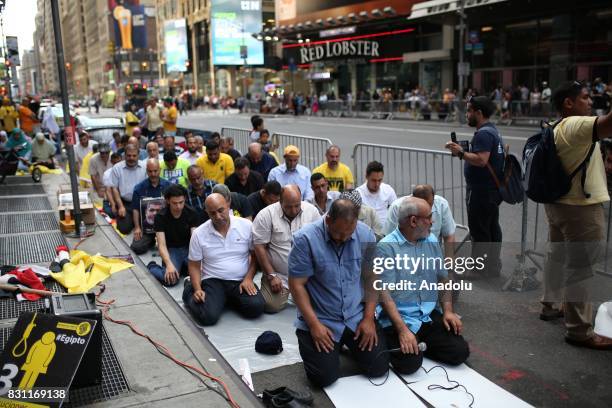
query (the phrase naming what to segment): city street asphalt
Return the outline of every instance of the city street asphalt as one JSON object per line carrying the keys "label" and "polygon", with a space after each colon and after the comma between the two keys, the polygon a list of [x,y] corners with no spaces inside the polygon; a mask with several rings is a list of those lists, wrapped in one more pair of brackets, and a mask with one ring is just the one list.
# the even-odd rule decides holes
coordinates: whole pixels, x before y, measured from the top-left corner
{"label": "city street asphalt", "polygon": [[[473,291],[461,293],[456,310],[463,318],[465,336],[471,346],[470,366],[489,379],[533,405],[545,407],[606,407],[612,400],[612,371],[612,352],[581,349],[567,345],[563,340],[564,330],[562,321],[546,322],[539,320],[541,289],[522,292],[505,292],[500,289],[516,265],[521,231],[521,207],[502,204],[500,220],[504,234],[503,262],[504,266],[501,278],[475,281]],[[278,116],[265,118],[265,127],[274,132],[329,138],[341,147],[343,161],[351,163],[350,153],[354,145],[360,142],[438,150],[443,150],[444,143],[450,139],[450,132],[455,131],[459,139],[470,139],[474,130],[465,125],[431,122],[397,121],[336,118]],[[219,112],[192,112],[179,118],[178,126],[219,132],[222,127],[250,128],[249,114],[235,114],[223,115]],[[299,389],[305,386],[302,368],[300,364],[253,375],[257,389],[276,385],[281,377],[284,385],[294,386]],[[500,126],[501,135],[510,146],[510,150],[520,157],[525,140],[537,131],[532,127]],[[528,225],[532,234],[536,221],[531,210]],[[544,226],[538,233],[540,242],[547,240]],[[543,227],[545,215],[541,211],[537,224]],[[102,111],[101,115],[117,115],[113,112]],[[325,396],[317,395],[324,402]]]}

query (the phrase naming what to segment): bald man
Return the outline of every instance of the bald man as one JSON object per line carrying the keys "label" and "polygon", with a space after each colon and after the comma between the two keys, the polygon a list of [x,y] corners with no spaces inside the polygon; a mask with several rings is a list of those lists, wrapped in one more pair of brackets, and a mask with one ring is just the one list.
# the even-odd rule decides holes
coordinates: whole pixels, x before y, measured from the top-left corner
{"label": "bald man", "polygon": [[251,221],[231,215],[229,204],[221,194],[213,193],[206,198],[205,205],[209,220],[194,230],[190,241],[188,261],[190,279],[185,281],[183,296],[184,304],[199,324],[207,326],[216,324],[226,305],[230,305],[245,318],[256,318],[264,312],[264,298],[253,281],[256,270],[256,261],[252,242]]}
{"label": "bald man", "polygon": [[267,180],[269,174],[272,169],[278,165],[275,159],[268,153],[262,150],[262,147],[260,143],[255,142],[250,144],[248,148],[248,152],[245,156],[251,164],[251,169],[260,173],[264,178],[264,180]]}
{"label": "bald man", "polygon": [[277,313],[286,307],[289,294],[288,275],[288,258],[292,246],[293,234],[304,226],[320,219],[319,211],[311,204],[302,200],[300,188],[295,185],[288,185],[282,188],[279,202],[266,207],[260,211],[253,224],[253,239],[256,255],[263,274],[261,286],[261,290],[265,301],[265,313]]}
{"label": "bald man", "polygon": [[[137,254],[142,254],[146,252],[155,245],[155,238],[154,223],[155,215],[164,207],[163,192],[171,183],[164,179],[160,178],[160,162],[156,159],[148,159],[146,162],[146,170],[147,178],[135,186],[132,198],[132,215],[134,226],[134,234],[131,249]],[[141,220],[141,214],[144,215]]]}

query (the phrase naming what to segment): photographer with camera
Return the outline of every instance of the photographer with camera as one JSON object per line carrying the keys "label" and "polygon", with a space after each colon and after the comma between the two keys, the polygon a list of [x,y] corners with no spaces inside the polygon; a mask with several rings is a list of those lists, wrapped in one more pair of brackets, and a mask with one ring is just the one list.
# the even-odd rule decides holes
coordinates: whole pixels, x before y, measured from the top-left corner
{"label": "photographer with camera", "polygon": [[464,174],[466,182],[466,198],[468,218],[468,225],[472,242],[472,258],[482,257],[486,254],[486,268],[481,272],[482,276],[468,275],[467,278],[488,277],[499,276],[501,270],[500,249],[501,251],[502,232],[499,223],[499,206],[502,199],[492,175],[492,171],[496,173],[498,179],[502,179],[503,174],[504,152],[502,139],[497,128],[489,120],[496,108],[492,101],[483,96],[471,98],[467,103],[467,111],[466,116],[469,126],[477,128],[471,142],[454,140],[446,144],[445,148],[449,149],[453,155],[464,161]]}

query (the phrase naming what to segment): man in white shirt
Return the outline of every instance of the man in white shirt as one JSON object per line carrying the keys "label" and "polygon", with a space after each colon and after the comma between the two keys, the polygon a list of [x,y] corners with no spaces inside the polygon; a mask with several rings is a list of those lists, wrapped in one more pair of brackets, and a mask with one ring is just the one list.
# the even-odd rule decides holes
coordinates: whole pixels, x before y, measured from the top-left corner
{"label": "man in white shirt", "polygon": [[183,299],[185,306],[199,323],[206,326],[216,324],[228,302],[245,318],[256,318],[264,312],[264,298],[253,281],[256,270],[256,262],[253,250],[251,221],[230,215],[230,205],[221,194],[213,193],[206,198],[205,205],[209,220],[194,230],[190,242],[188,259],[190,280],[185,280]]}
{"label": "man in white shirt", "polygon": [[384,224],[387,217],[387,212],[389,207],[397,198],[395,191],[390,185],[383,182],[384,172],[384,168],[383,164],[377,161],[371,161],[366,168],[366,182],[356,189],[361,195],[362,199],[362,203],[374,209],[381,224]]}
{"label": "man in white shirt", "polygon": [[286,307],[289,295],[288,276],[288,259],[293,240],[293,234],[304,226],[321,218],[318,211],[312,204],[302,201],[299,187],[295,185],[287,185],[281,189],[280,201],[267,207],[260,211],[253,224],[253,239],[256,255],[263,274],[261,285],[261,291],[265,301],[265,313],[277,313]]}
{"label": "man in white shirt", "polygon": [[181,159],[189,160],[190,165],[194,165],[199,157],[203,154],[199,152],[196,140],[194,136],[191,136],[186,139],[187,150],[178,156],[180,160]]}
{"label": "man in white shirt", "polygon": [[90,140],[88,133],[84,131],[79,131],[79,144],[74,145],[74,149],[75,159],[77,163],[77,168],[80,169],[82,165],[84,159],[87,154],[93,151],[93,146],[99,143],[94,140]]}

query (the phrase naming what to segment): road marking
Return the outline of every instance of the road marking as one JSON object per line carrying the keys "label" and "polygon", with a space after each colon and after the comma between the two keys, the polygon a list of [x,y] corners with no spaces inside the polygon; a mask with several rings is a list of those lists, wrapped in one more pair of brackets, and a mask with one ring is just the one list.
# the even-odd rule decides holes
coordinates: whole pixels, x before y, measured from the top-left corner
{"label": "road marking", "polygon": [[[309,124],[322,126],[326,126],[341,127],[362,129],[375,130],[383,130],[401,133],[407,132],[412,133],[431,134],[435,134],[444,135],[450,137],[450,131],[440,131],[421,129],[403,129],[391,127],[373,126],[357,125],[337,123],[332,124],[323,122],[308,121],[304,124]],[[505,140],[511,140],[526,141],[529,137],[503,136],[501,137]],[[455,132],[459,136],[472,137],[474,133]]]}

